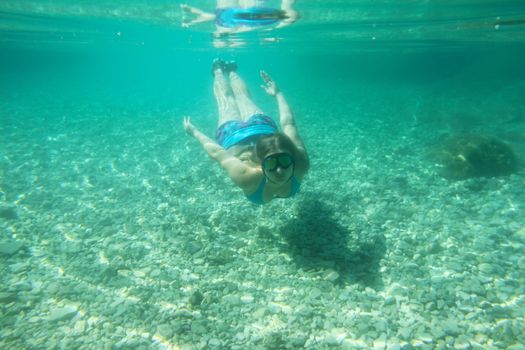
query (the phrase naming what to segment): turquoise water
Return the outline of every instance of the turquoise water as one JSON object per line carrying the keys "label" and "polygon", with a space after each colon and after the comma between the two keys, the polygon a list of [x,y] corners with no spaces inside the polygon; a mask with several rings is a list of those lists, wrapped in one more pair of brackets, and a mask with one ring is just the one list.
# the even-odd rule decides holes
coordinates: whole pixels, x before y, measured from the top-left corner
{"label": "turquoise water", "polygon": [[[0,159],[0,348],[7,349],[525,349],[525,281],[525,174],[522,167],[525,148],[525,6],[523,1],[481,1],[429,2],[299,1],[293,6],[301,16],[295,23],[283,28],[230,35],[221,46],[212,38],[213,22],[182,29],[183,14],[177,2],[75,2],[55,1],[5,1],[0,4]],[[215,57],[236,61],[256,103],[277,119],[277,103],[260,89],[259,69],[271,74],[287,98],[312,161],[298,197],[256,206],[248,202],[226,175],[181,128],[185,114],[207,135],[213,136],[218,122],[210,64]],[[454,179],[444,176],[447,165],[441,156],[450,138],[465,135],[491,135],[512,149],[519,161],[517,170],[503,176]],[[189,4],[212,12],[216,4],[200,0]]]}

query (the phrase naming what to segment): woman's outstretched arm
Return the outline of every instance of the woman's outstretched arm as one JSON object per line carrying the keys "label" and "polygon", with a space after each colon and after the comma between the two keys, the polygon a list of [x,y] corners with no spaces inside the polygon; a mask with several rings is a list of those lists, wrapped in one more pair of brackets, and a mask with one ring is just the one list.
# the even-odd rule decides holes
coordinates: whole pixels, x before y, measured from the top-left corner
{"label": "woman's outstretched arm", "polygon": [[245,164],[239,159],[228,152],[220,145],[197,129],[191,122],[189,117],[184,117],[184,128],[189,135],[194,137],[202,146],[210,158],[216,161],[223,168],[227,171],[228,175],[234,182],[236,184],[243,189],[248,188],[251,184],[250,176],[253,170]]}
{"label": "woman's outstretched arm", "polygon": [[278,88],[276,84],[270,76],[265,72],[261,70],[260,75],[264,82],[263,89],[270,95],[275,97],[277,101],[280,117],[280,124],[283,131],[294,143],[301,153],[307,158],[306,148],[297,130],[293,113],[281,91]]}

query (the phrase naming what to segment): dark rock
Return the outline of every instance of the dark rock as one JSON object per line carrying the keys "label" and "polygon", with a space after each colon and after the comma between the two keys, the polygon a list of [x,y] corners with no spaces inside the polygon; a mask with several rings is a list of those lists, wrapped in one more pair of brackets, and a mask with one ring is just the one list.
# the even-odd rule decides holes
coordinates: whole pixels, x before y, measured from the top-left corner
{"label": "dark rock", "polygon": [[12,240],[12,241],[5,242],[1,242],[0,245],[0,255],[7,255],[9,256],[14,254],[23,248],[24,244],[21,242],[16,241]]}
{"label": "dark rock", "polygon": [[[443,175],[448,178],[458,180],[481,177],[492,177],[509,175],[518,171],[518,159],[512,148],[504,142],[493,136],[477,135],[460,135],[452,138],[446,142],[444,147],[438,153],[438,159],[444,166],[444,171]],[[478,190],[478,186],[474,186],[473,191]]]}
{"label": "dark rock", "polygon": [[13,302],[17,300],[17,296],[15,293],[5,292],[0,292],[0,303],[9,303]]}
{"label": "dark rock", "polygon": [[199,291],[195,291],[190,297],[189,300],[190,304],[192,307],[196,307],[200,306],[204,299],[204,296]]}
{"label": "dark rock", "polygon": [[18,217],[17,211],[16,211],[15,207],[11,206],[0,206],[0,218],[9,219],[7,220],[13,219],[17,219]]}

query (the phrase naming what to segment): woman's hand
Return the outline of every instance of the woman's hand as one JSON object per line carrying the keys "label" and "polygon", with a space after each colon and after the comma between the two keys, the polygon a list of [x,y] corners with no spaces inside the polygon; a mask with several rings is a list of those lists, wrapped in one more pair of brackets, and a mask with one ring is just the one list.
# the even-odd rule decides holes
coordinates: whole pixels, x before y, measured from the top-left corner
{"label": "woman's hand", "polygon": [[276,84],[270,76],[264,71],[260,71],[260,75],[265,84],[261,85],[261,87],[265,90],[268,95],[275,96],[279,91],[279,90]]}
{"label": "woman's hand", "polygon": [[193,136],[194,136],[194,132],[196,129],[194,125],[192,123],[191,125],[190,117],[188,116],[184,116],[183,125],[185,130],[188,135]]}

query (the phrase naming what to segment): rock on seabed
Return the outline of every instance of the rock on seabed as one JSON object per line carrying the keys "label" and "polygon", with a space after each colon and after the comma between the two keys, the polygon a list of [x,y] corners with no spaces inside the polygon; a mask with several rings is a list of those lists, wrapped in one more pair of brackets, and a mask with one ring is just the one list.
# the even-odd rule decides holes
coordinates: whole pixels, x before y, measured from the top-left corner
{"label": "rock on seabed", "polygon": [[79,311],[74,307],[67,307],[63,308],[59,308],[51,310],[48,320],[52,322],[63,321],[72,319],[77,313]]}

